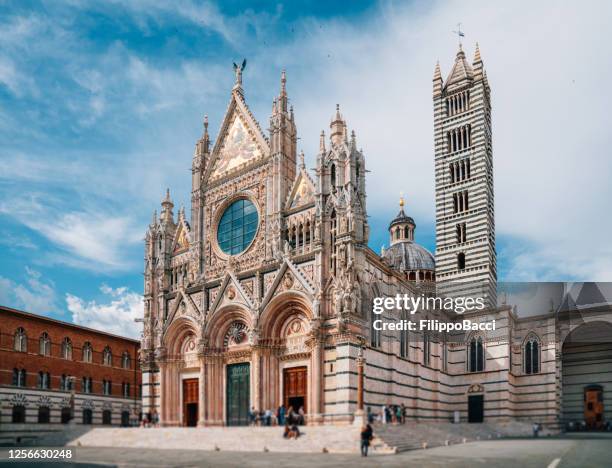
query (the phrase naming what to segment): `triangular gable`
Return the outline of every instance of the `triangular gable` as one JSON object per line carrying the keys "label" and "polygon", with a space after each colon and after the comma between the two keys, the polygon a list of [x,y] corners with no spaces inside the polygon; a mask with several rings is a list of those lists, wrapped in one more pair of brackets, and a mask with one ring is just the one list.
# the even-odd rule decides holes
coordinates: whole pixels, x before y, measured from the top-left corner
{"label": "triangular gable", "polygon": [[179,253],[188,250],[190,244],[191,238],[190,227],[184,218],[179,220],[178,226],[175,232],[172,246],[172,250],[173,254]]}
{"label": "triangular gable", "polygon": [[168,318],[165,322],[166,328],[172,323],[182,303],[184,303],[185,307],[189,306],[186,310],[185,315],[195,318],[200,314],[200,310],[190,297],[181,290],[179,290],[176,298],[170,311],[169,310]]}
{"label": "triangular gable", "polygon": [[241,304],[250,309],[254,309],[254,305],[249,296],[242,287],[240,283],[232,273],[227,273],[222,282],[210,309],[209,313],[212,313],[225,305],[233,304],[231,305]]}
{"label": "triangular gable", "polygon": [[212,153],[211,162],[204,176],[205,180],[221,178],[232,172],[269,155],[269,144],[259,125],[248,108],[247,104],[239,93],[233,92],[232,97]]}
{"label": "triangular gable", "polygon": [[[261,310],[263,310],[279,289],[291,289],[305,293],[309,300],[313,300],[314,298],[315,290],[306,277],[289,259],[285,259],[278,271],[278,272],[274,280],[266,292],[261,304]],[[290,283],[288,284],[282,282],[286,282],[287,278],[291,278]]]}
{"label": "triangular gable", "polygon": [[315,187],[313,182],[304,168],[298,174],[289,195],[286,205],[286,210],[289,210],[315,203],[314,193],[315,195]]}

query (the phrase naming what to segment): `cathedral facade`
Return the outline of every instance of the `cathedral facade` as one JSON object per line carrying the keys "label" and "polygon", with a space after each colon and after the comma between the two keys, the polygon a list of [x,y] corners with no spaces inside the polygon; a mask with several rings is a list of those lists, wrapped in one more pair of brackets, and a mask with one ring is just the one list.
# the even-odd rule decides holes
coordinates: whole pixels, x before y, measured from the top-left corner
{"label": "cathedral facade", "polygon": [[[196,144],[192,165],[191,216],[181,209],[175,217],[169,191],[163,199],[160,216],[155,213],[146,235],[145,264],[144,327],[141,348],[144,412],[158,411],[163,425],[246,425],[249,410],[274,410],[279,406],[302,408],[309,424],[352,422],[361,405],[376,412],[388,404],[404,404],[409,418],[424,420],[534,419],[552,425],[560,423],[563,405],[559,333],[571,334],[556,310],[547,310],[531,318],[520,318],[510,305],[497,304],[492,164],[491,93],[478,49],[471,64],[461,48],[446,81],[437,66],[433,81],[436,199],[436,257],[414,241],[415,221],[405,213],[403,203],[389,226],[390,246],[380,254],[368,248],[369,230],[366,202],[366,160],[337,105],[328,132],[321,132],[314,174],[309,173],[297,148],[297,131],[286,88],[286,75],[282,72],[278,95],[273,101],[268,133],[264,132],[247,105],[242,82],[242,66],[235,66],[236,78],[223,122],[213,146],[205,119],[203,134]],[[380,317],[372,312],[375,297],[481,294],[487,301],[486,309],[460,316],[442,309],[422,312],[418,318],[452,322],[468,317],[475,322],[497,321],[496,332],[444,334],[379,330],[373,324]],[[392,310],[381,315],[389,321],[408,317]]]}

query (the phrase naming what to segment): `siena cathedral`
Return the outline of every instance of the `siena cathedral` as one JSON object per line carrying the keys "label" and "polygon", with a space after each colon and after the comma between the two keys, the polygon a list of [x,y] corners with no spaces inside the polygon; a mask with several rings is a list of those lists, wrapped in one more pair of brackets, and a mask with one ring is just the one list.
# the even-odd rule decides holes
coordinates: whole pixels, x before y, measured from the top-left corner
{"label": "siena cathedral", "polygon": [[[249,109],[241,81],[244,67],[235,65],[235,83],[217,139],[211,144],[207,118],[192,159],[191,217],[181,208],[175,217],[169,191],[162,201],[160,215],[155,214],[146,234],[144,316],[141,356],[143,375],[143,412],[157,412],[164,426],[247,425],[249,409],[274,411],[282,405],[304,410],[307,424],[351,423],[361,408],[378,413],[384,405],[405,405],[407,418],[424,421],[536,421],[552,427],[575,423],[598,429],[612,418],[612,323],[609,300],[596,284],[553,285],[537,291],[547,300],[514,305],[497,282],[494,209],[491,91],[478,47],[470,63],[460,45],[452,68],[445,81],[437,64],[433,76],[434,160],[436,197],[436,255],[415,242],[415,221],[405,212],[402,200],[397,216],[389,222],[389,247],[379,254],[368,247],[369,229],[366,201],[366,157],[337,105],[327,132],[321,132],[315,171],[310,173],[296,147],[298,134],[283,71],[266,134]],[[377,317],[389,321],[409,318],[404,311],[385,311],[383,318],[373,314],[373,299],[399,295],[431,297],[482,296],[487,307],[460,315],[448,310],[426,310],[415,318],[450,322],[465,319],[480,323],[496,320],[495,332],[382,331],[373,325]]]}

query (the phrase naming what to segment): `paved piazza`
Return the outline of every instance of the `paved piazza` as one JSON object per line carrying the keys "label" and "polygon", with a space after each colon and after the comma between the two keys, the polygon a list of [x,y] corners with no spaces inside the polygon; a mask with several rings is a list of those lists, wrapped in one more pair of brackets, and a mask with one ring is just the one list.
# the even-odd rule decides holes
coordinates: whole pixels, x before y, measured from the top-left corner
{"label": "paved piazza", "polygon": [[[478,442],[439,448],[406,452],[396,455],[380,455],[364,459],[357,455],[265,453],[227,452],[210,452],[187,450],[146,450],[127,448],[76,448],[75,460],[64,463],[53,463],[53,467],[69,466],[126,467],[154,466],[159,467],[276,467],[359,467],[363,466],[402,467],[412,466],[425,467],[473,467],[477,466],[498,467],[518,466],[522,468],[541,467],[558,468],[581,467],[611,467],[610,446],[612,434],[577,434],[563,438],[523,439]],[[9,448],[3,448],[0,452],[0,466],[12,466],[18,463],[7,461]],[[20,466],[42,466],[42,463],[23,462]]]}

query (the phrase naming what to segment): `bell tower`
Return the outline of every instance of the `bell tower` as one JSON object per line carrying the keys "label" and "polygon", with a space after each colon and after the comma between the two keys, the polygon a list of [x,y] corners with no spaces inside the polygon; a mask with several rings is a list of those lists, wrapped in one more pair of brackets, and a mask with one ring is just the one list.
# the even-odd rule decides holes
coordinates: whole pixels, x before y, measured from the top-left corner
{"label": "bell tower", "polygon": [[478,46],[473,61],[470,65],[460,43],[453,67],[446,80],[442,79],[440,68],[436,63],[433,81],[436,205],[436,277],[438,290],[442,295],[484,297],[488,306],[496,306],[496,284],[497,280],[494,211],[491,93]]}

